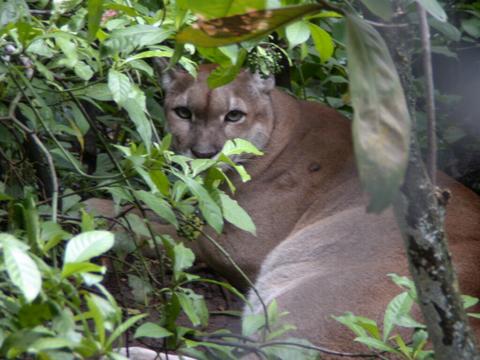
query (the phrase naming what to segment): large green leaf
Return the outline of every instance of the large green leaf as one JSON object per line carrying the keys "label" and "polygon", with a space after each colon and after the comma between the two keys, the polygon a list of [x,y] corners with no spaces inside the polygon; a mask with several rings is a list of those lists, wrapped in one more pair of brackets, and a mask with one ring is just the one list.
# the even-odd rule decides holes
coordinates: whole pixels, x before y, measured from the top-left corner
{"label": "large green leaf", "polygon": [[256,233],[256,228],[251,218],[245,210],[239,205],[237,201],[232,199],[224,193],[221,193],[220,196],[224,216],[226,220],[237,227],[241,229],[249,232],[255,235]]}
{"label": "large green leaf", "polygon": [[385,20],[389,20],[392,16],[393,14],[393,10],[392,5],[390,0],[361,0],[362,2],[373,14],[378,16]]}
{"label": "large green leaf", "polygon": [[357,16],[349,15],[347,19],[347,44],[348,66],[350,81],[350,91],[354,109],[353,136],[357,165],[363,186],[370,196],[369,211],[380,212],[391,204],[403,182],[408,159],[410,134],[410,119],[404,93],[396,70],[385,43],[376,30]]}
{"label": "large green leaf", "polygon": [[150,123],[146,115],[146,102],[144,93],[135,85],[130,80],[127,76],[115,70],[111,69],[108,75],[108,86],[115,102],[126,110],[132,122],[135,124],[137,132],[146,146],[147,150],[150,150],[151,146],[152,131]]}
{"label": "large green leaf", "polygon": [[307,22],[303,21],[298,21],[294,23],[289,25],[285,29],[285,34],[287,38],[288,42],[289,48],[292,48],[307,41],[310,36],[310,30]]}
{"label": "large green leaf", "polygon": [[88,0],[88,37],[90,41],[94,40],[96,38],[96,34],[99,28],[101,19],[102,18],[103,8],[102,4],[104,0]]}
{"label": "large green leaf", "polygon": [[138,48],[151,45],[160,44],[172,34],[172,30],[168,29],[163,29],[155,26],[147,25],[135,25],[124,29],[119,29],[115,30],[111,33],[110,38],[105,41],[104,46],[105,50],[109,53],[114,53],[118,52],[127,54]]}
{"label": "large green leaf", "polygon": [[4,261],[7,272],[13,284],[19,288],[28,302],[34,301],[41,289],[42,281],[40,273],[36,264],[26,252],[19,247],[13,246],[13,243],[4,243],[3,249],[4,251]]}
{"label": "large green leaf", "polygon": [[184,182],[192,193],[197,199],[199,203],[199,207],[201,212],[207,223],[215,229],[217,233],[221,233],[223,226],[223,217],[220,208],[205,188],[199,183],[192,179],[181,174],[177,173],[176,175]]}
{"label": "large green leaf", "polygon": [[148,322],[147,322],[138,327],[136,331],[135,330],[134,338],[144,337],[157,338],[163,338],[168,337],[173,335],[173,333],[172,333],[166,329],[154,323]]}
{"label": "large green leaf", "polygon": [[207,47],[216,47],[244,41],[262,36],[271,32],[277,28],[290,23],[306,15],[320,11],[323,6],[319,4],[308,4],[305,5],[286,7],[278,9],[266,10],[252,11],[245,14],[237,15],[205,21],[199,20],[191,26],[185,28],[177,34],[176,39],[178,43],[191,43],[198,46]]}
{"label": "large green leaf", "polygon": [[178,223],[175,215],[171,207],[167,201],[149,192],[142,190],[134,192],[136,196],[147,205],[147,207],[154,211],[157,215],[166,220],[177,228],[178,228]]}
{"label": "large green leaf", "polygon": [[320,27],[314,24],[310,24],[309,26],[316,49],[319,55],[322,62],[325,62],[331,58],[333,54],[334,50],[334,44],[332,39],[329,33]]}
{"label": "large green leaf", "polygon": [[437,0],[416,0],[416,2],[420,4],[427,12],[438,20],[443,22],[447,20],[447,15],[443,8],[442,7],[438,2]]}
{"label": "large green leaf", "polygon": [[216,18],[230,15],[243,13],[253,9],[257,10],[265,8],[266,2],[265,0],[244,0],[240,1],[228,0],[211,0],[207,1],[189,0],[178,0],[177,3],[182,9],[189,10],[197,14],[210,18]]}
{"label": "large green leaf", "polygon": [[387,306],[384,317],[383,341],[386,341],[394,327],[399,321],[402,317],[409,313],[413,304],[413,299],[409,296],[408,291],[400,294],[393,298]]}
{"label": "large green leaf", "polygon": [[114,245],[114,238],[113,234],[107,231],[90,231],[79,234],[68,241],[65,251],[64,260],[64,264],[70,263],[85,262],[96,256],[98,256],[109,250]]}

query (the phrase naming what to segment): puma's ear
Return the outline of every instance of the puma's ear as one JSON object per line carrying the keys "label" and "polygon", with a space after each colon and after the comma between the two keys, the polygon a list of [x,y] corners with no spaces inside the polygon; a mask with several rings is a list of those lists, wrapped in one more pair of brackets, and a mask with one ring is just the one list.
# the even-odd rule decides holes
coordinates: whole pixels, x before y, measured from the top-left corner
{"label": "puma's ear", "polygon": [[275,80],[273,76],[271,75],[267,77],[266,77],[258,72],[255,72],[252,76],[254,82],[256,86],[259,90],[263,92],[268,93],[274,89],[275,87]]}
{"label": "puma's ear", "polygon": [[180,73],[184,74],[186,72],[178,66],[170,67],[170,63],[168,58],[154,58],[153,61],[154,67],[163,90],[168,91]]}

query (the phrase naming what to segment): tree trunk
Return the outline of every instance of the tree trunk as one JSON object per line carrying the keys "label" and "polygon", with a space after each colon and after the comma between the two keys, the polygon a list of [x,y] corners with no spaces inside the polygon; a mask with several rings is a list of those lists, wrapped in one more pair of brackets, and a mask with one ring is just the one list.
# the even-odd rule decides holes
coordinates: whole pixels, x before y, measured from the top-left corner
{"label": "tree trunk", "polygon": [[[447,240],[444,228],[444,199],[437,197],[435,190],[426,172],[415,136],[412,136],[409,161],[404,185],[394,207],[404,240],[411,274],[415,283],[419,299],[419,303],[434,348],[436,360],[469,359],[480,359],[476,346],[476,340],[468,324],[458,288],[457,278],[451,262],[451,258],[447,245]],[[414,25],[409,22],[408,26],[397,27],[398,24],[408,22],[407,16],[401,16],[405,13],[406,1],[399,0],[394,2],[398,16],[392,20],[392,27],[383,28],[382,33],[389,47],[403,85],[413,125],[415,113],[415,101],[414,88],[412,84],[411,57],[413,50],[413,40],[417,32]],[[416,134],[414,125],[412,134]]]}

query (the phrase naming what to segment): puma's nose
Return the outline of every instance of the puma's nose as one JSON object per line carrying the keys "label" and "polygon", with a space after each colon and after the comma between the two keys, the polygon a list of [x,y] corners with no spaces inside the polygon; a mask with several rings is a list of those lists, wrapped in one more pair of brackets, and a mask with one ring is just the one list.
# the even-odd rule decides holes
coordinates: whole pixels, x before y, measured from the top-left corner
{"label": "puma's nose", "polygon": [[193,147],[191,150],[193,154],[196,158],[211,158],[215,156],[218,152],[217,150],[213,149],[200,149]]}

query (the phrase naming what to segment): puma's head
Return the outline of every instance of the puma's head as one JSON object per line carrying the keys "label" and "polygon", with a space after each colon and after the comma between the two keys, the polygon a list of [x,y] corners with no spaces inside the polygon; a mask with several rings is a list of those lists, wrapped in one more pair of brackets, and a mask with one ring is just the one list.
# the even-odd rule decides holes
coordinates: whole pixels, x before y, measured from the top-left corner
{"label": "puma's head", "polygon": [[248,140],[260,149],[264,148],[268,141],[273,127],[274,116],[270,97],[270,93],[274,87],[274,82],[272,78],[263,79],[257,74],[253,74],[245,70],[240,73],[234,81],[224,86],[213,89],[209,88],[206,81],[209,74],[214,68],[210,66],[201,66],[196,79],[184,71],[180,70],[173,70],[162,75],[162,84],[166,94],[164,107],[166,113],[168,130],[173,134],[173,144],[176,150],[183,154],[199,158],[212,158],[220,151],[227,140],[237,138]]}

